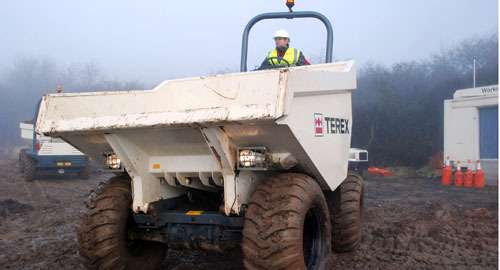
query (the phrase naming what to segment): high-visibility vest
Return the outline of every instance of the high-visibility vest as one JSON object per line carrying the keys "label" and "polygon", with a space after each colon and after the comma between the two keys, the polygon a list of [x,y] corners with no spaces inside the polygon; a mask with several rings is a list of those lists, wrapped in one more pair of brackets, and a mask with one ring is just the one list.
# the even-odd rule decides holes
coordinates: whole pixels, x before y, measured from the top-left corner
{"label": "high-visibility vest", "polygon": [[296,66],[298,63],[300,54],[300,50],[299,50],[295,48],[288,48],[283,56],[283,57],[278,59],[278,51],[279,50],[275,49],[269,52],[268,57],[268,61],[271,66],[279,67]]}

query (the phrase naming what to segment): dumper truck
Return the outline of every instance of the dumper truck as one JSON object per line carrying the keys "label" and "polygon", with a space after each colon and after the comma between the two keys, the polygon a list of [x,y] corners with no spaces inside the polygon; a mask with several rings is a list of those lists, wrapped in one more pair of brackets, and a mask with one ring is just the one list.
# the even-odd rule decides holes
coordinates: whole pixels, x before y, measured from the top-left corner
{"label": "dumper truck", "polygon": [[35,133],[33,125],[33,121],[23,121],[19,123],[21,138],[30,146],[22,148],[19,152],[19,165],[20,171],[23,175],[25,181],[33,181],[40,173],[63,175],[74,174],[83,179],[88,179],[91,171],[88,158],[87,156],[72,146],[61,139],[47,136],[41,136]]}
{"label": "dumper truck", "polygon": [[[80,253],[89,269],[154,269],[160,266],[167,248],[199,249],[220,252],[241,246],[244,268],[250,269],[327,269],[331,251],[345,252],[354,249],[360,241],[363,195],[363,180],[358,173],[349,170],[350,148],[352,129],[351,94],[356,87],[356,69],[353,61],[332,62],[333,30],[328,19],[318,12],[297,11],[260,14],[250,21],[244,31],[240,73],[168,80],[149,90],[50,94],[43,97],[36,122],[37,132],[63,139],[97,160],[113,155],[119,160],[126,173],[101,184],[89,197],[77,231]],[[257,21],[277,18],[315,18],[323,22],[327,31],[326,63],[313,65],[247,72],[246,57],[249,31]]]}

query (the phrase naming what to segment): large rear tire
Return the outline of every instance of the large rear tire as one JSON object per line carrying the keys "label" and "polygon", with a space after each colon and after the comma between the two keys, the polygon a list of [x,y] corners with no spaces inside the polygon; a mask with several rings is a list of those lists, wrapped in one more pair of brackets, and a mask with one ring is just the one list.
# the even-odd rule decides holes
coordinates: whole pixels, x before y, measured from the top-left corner
{"label": "large rear tire", "polygon": [[131,193],[130,180],[126,177],[113,177],[107,182],[100,185],[95,192],[90,195],[86,207],[86,211],[82,216],[77,230],[77,234],[79,245],[79,252],[84,262],[85,266],[89,269],[158,269],[165,255],[166,246],[160,243],[138,240],[129,240],[129,233],[135,226],[131,213],[132,198]]}
{"label": "large rear tire", "polygon": [[354,250],[358,246],[361,241],[363,197],[364,196],[363,179],[358,173],[353,172],[349,172],[347,177],[341,185],[333,192],[327,193],[327,199],[329,207],[331,211],[331,217],[333,228],[333,233],[332,237],[333,243],[333,249],[337,252],[346,252]]}
{"label": "large rear tire", "polygon": [[36,160],[29,156],[26,152],[27,151],[21,151],[20,156],[22,167],[22,169],[23,177],[25,181],[29,182],[33,181],[36,176],[37,169],[36,165]]}
{"label": "large rear tire", "polygon": [[323,269],[331,253],[331,226],[327,203],[321,189],[315,181],[306,175],[288,173],[272,177],[259,185],[250,200],[245,216],[242,245],[244,265],[246,269],[294,269],[298,270]]}

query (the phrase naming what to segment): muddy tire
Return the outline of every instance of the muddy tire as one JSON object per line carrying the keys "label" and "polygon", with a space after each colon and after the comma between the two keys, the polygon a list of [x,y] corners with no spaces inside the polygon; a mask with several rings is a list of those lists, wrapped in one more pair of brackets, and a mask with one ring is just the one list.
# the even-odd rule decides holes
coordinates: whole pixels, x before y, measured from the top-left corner
{"label": "muddy tire", "polygon": [[137,240],[129,240],[128,235],[135,227],[130,208],[132,203],[130,180],[126,177],[114,177],[105,183],[100,184],[96,191],[91,194],[86,205],[86,211],[82,215],[77,231],[77,236],[79,244],[79,252],[85,266],[89,269],[158,269],[165,255],[166,250],[166,246],[160,243]]}
{"label": "muddy tire", "polygon": [[19,160],[18,164],[19,168],[19,172],[22,173],[24,172],[24,155],[26,155],[26,151],[28,150],[25,149],[21,149],[19,153]]}
{"label": "muddy tire", "polygon": [[363,181],[362,177],[358,174],[353,172],[349,172],[348,176],[340,186],[333,192],[327,193],[327,199],[329,207],[331,211],[331,217],[333,228],[332,232],[333,248],[336,252],[346,252],[354,250],[359,244],[361,240],[362,218],[363,198],[364,194]]}
{"label": "muddy tire", "polygon": [[321,189],[315,181],[306,175],[288,173],[272,177],[258,185],[250,200],[245,216],[242,245],[244,265],[246,269],[296,269],[300,270],[311,269],[321,269],[329,258],[331,250],[331,224],[327,204]]}
{"label": "muddy tire", "polygon": [[20,156],[20,157],[22,168],[23,177],[25,181],[29,182],[33,181],[36,176],[37,169],[36,166],[36,160],[29,156],[26,152],[27,151],[21,151]]}

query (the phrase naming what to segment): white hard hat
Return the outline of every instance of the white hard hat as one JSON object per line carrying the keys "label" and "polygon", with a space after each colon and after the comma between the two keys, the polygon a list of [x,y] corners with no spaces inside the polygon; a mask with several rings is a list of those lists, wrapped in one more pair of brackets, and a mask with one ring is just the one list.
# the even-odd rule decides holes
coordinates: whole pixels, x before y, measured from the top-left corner
{"label": "white hard hat", "polygon": [[279,30],[275,33],[274,38],[278,38],[278,37],[282,38],[286,38],[290,39],[290,37],[289,33],[285,30],[281,29],[282,30]]}

